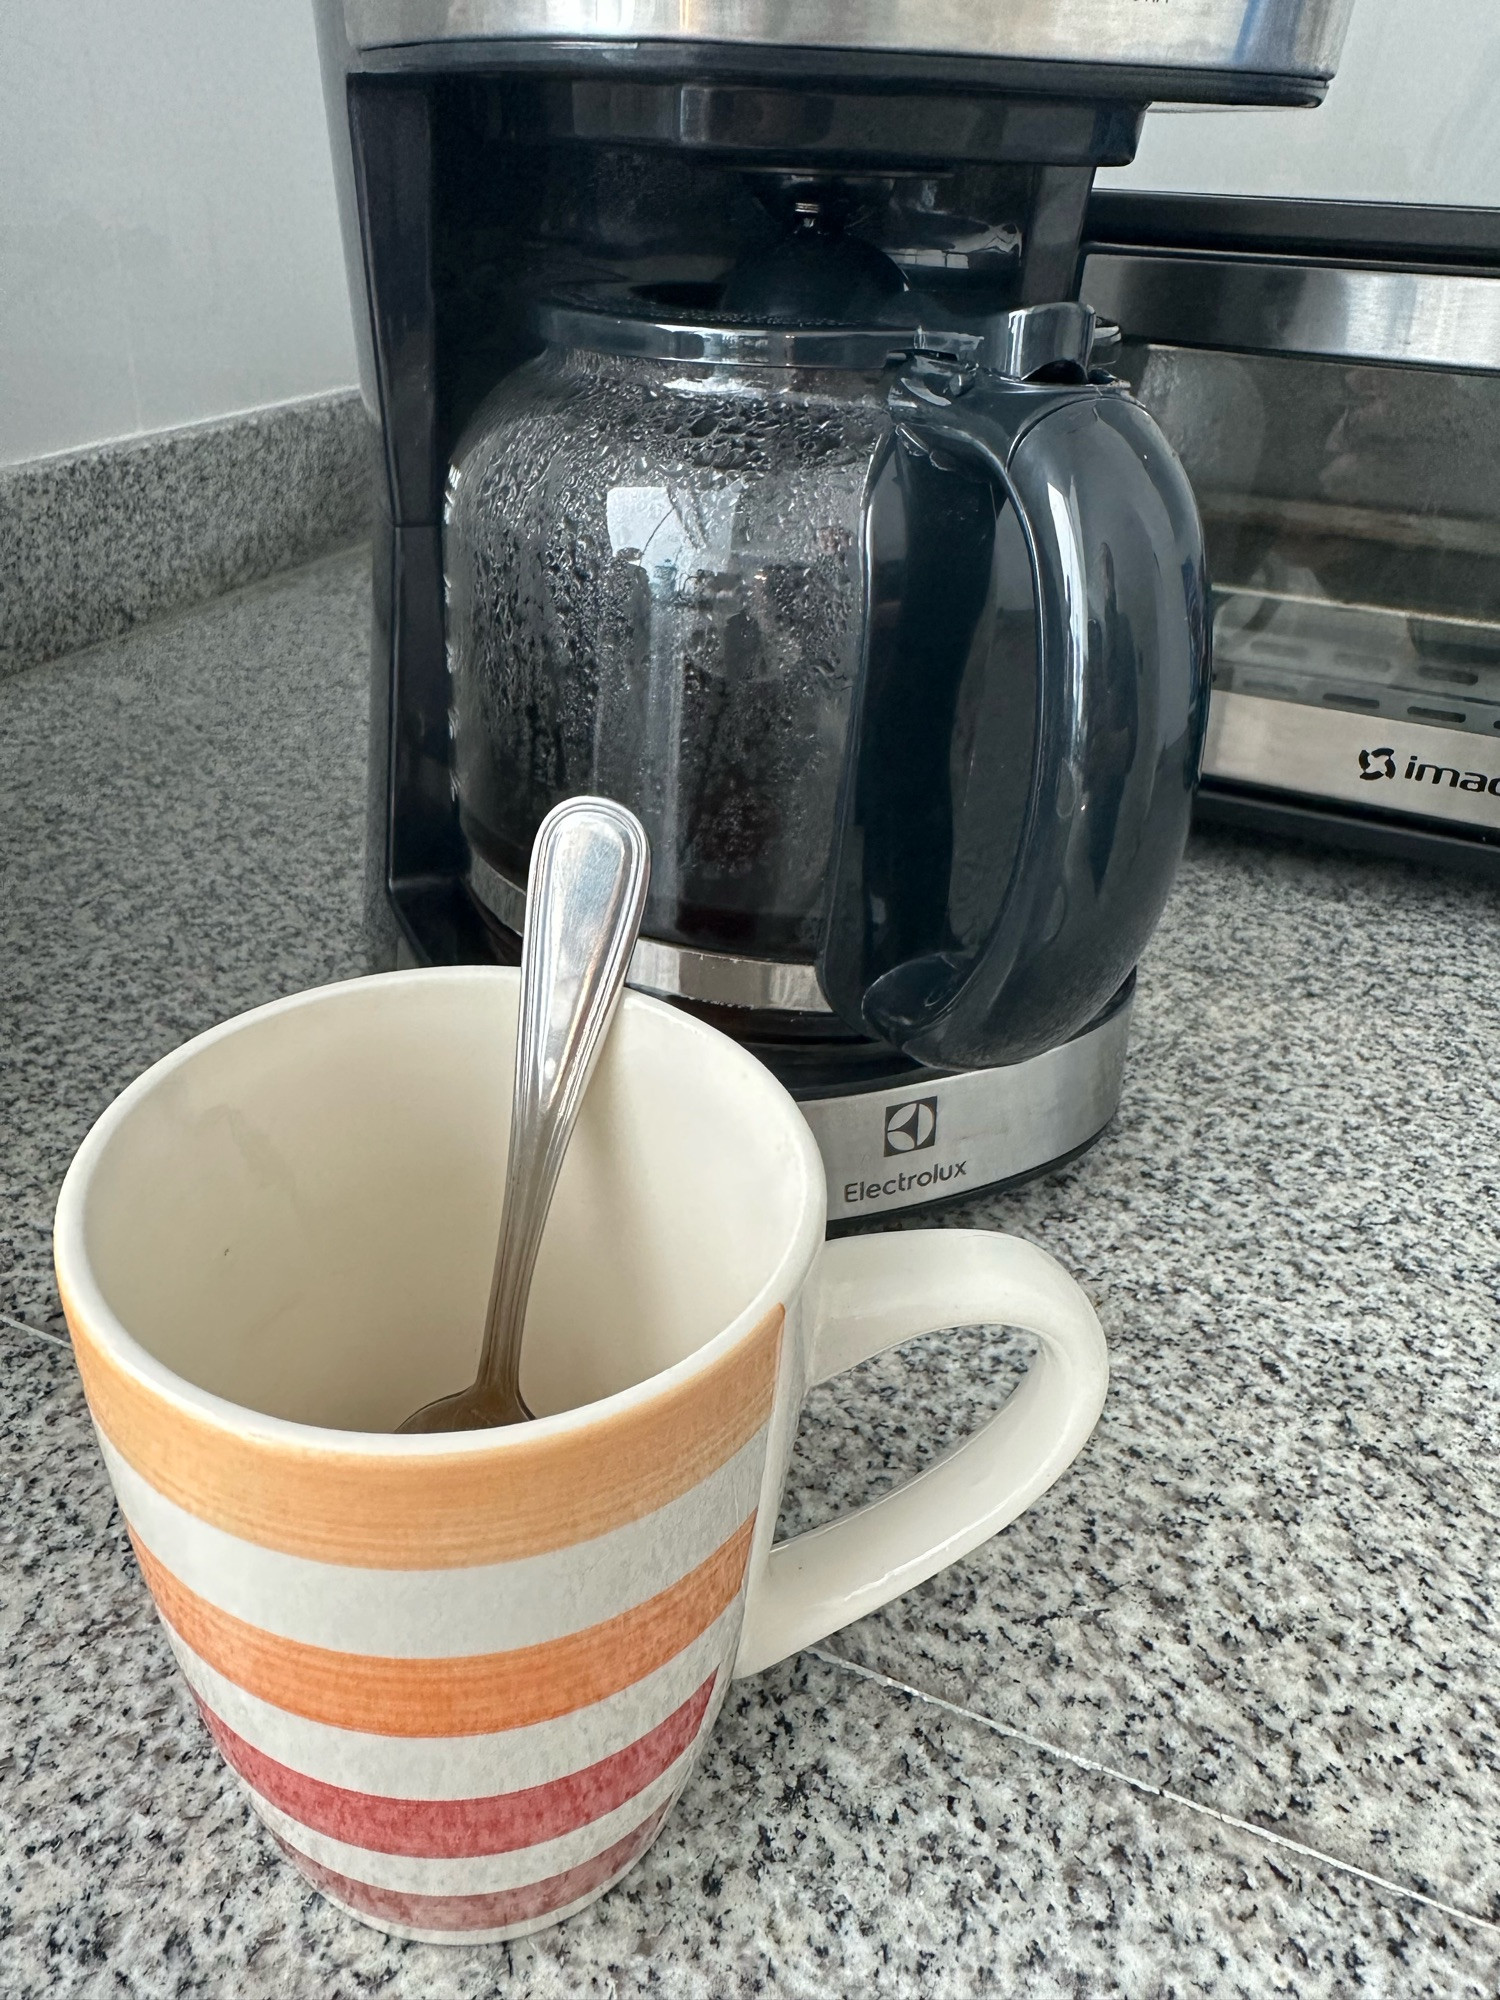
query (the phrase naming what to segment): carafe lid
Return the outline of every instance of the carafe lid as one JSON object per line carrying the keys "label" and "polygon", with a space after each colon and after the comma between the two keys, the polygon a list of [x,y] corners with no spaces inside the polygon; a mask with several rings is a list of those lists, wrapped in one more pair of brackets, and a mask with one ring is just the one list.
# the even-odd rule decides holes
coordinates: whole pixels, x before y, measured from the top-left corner
{"label": "carafe lid", "polygon": [[[534,315],[540,334],[550,344],[621,356],[710,364],[876,372],[906,359],[925,338],[917,326],[815,324],[800,326],[758,324],[734,315],[694,310],[691,316],[660,312],[624,288],[586,298],[573,295],[543,301]],[[944,351],[959,360],[959,348],[950,345]],[[975,346],[973,335],[965,337],[965,351]]]}
{"label": "carafe lid", "polygon": [[1023,380],[1060,366],[1086,373],[1104,343],[1119,336],[1081,303],[1061,302],[992,314],[969,325],[928,326],[910,318],[886,324],[845,325],[830,323],[799,326],[759,324],[719,310],[693,308],[690,314],[665,312],[626,286],[603,286],[546,299],[535,310],[537,329],[548,344],[614,355],[702,364],[877,372],[921,354]]}

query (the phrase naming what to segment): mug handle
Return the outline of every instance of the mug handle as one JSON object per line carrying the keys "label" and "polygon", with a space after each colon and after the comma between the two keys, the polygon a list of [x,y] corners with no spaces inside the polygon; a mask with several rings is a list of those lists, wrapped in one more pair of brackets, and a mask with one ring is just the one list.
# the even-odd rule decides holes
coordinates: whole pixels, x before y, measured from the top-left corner
{"label": "mug handle", "polygon": [[1081,1288],[1049,1254],[1014,1237],[981,1231],[935,1229],[839,1240],[825,1245],[815,1300],[809,1388],[921,1333],[970,1324],[1005,1324],[1035,1334],[1040,1347],[1015,1392],[982,1429],[934,1465],[894,1491],[824,1526],[775,1545],[751,1591],[734,1676],[754,1674],[860,1618],[954,1562],[1018,1516],[1060,1476],[1088,1440],[1102,1408],[1108,1379],[1107,1349],[1098,1318]]}

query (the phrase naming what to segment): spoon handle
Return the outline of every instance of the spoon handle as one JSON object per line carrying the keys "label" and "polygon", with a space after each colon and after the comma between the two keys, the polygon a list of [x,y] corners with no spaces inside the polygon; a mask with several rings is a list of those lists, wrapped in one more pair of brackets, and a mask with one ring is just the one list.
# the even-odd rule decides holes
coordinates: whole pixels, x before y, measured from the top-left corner
{"label": "spoon handle", "polygon": [[600,797],[575,797],[556,806],[541,823],[532,852],[522,956],[520,1009],[503,1213],[480,1360],[478,1386],[519,1401],[519,1366],[527,1300],[542,1234],[569,1139],[622,989],[641,921],[649,877],[649,847],[644,829],[628,809]]}

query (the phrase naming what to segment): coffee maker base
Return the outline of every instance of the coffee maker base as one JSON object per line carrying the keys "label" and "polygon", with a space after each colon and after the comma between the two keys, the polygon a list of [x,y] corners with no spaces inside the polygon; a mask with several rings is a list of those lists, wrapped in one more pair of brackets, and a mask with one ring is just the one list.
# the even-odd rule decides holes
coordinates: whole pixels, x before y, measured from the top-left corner
{"label": "coffee maker base", "polygon": [[1133,981],[1105,1013],[1075,1038],[1026,1062],[996,1069],[910,1075],[898,1084],[798,1099],[822,1153],[827,1176],[829,1231],[837,1233],[898,1214],[918,1213],[1033,1178],[1083,1152],[1099,1137],[1116,1112],[1122,1087]]}
{"label": "coffee maker base", "polygon": [[[879,1061],[856,1081],[832,1083],[825,1063],[788,1061],[791,1045],[753,1040],[751,1045],[797,1100],[820,1148],[827,1176],[829,1233],[840,1234],[897,1215],[917,1215],[1052,1172],[1093,1145],[1119,1108],[1135,979],[1132,972],[1104,1011],[1070,1040],[1025,1062],[998,1068],[942,1073],[893,1060]],[[520,938],[454,883],[392,899],[398,927],[388,951],[375,949],[377,963],[405,966],[459,962],[517,962]]]}

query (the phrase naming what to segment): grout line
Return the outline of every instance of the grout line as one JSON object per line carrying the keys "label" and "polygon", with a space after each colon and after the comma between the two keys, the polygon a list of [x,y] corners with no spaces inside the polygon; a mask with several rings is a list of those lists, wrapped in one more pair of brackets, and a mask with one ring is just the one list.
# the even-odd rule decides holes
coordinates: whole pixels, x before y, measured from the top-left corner
{"label": "grout line", "polygon": [[1500,1923],[1364,1869],[1255,1823],[1226,1813],[1162,1786],[1157,1786],[1104,1763],[1086,1757],[875,1670],[814,1646],[804,1649],[813,1657],[889,1691],[902,1693],[999,1736],[1128,1787],[1145,1796],[1171,1804],[1326,1867],[1351,1876],[1399,1898],[1409,1900],[1465,1924],[1500,1934]]}
{"label": "grout line", "polygon": [[5,1313],[0,1312],[0,1324],[15,1331],[27,1334],[33,1338],[66,1351],[70,1349],[70,1343],[65,1339],[30,1325]]}

